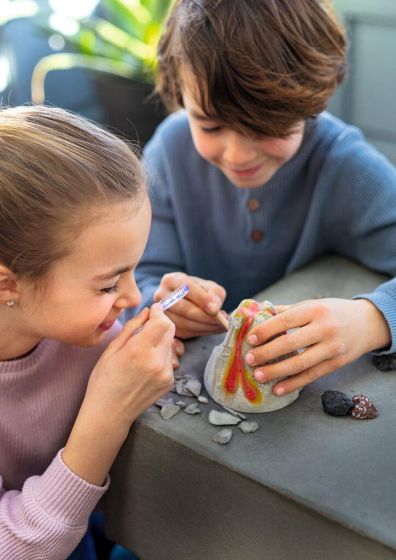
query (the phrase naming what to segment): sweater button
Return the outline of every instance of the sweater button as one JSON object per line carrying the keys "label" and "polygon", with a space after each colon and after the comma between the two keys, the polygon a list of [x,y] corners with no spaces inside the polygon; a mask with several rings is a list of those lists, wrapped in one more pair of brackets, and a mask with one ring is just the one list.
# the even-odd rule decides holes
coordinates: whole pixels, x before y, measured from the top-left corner
{"label": "sweater button", "polygon": [[256,242],[260,242],[264,237],[264,232],[261,230],[253,230],[251,234],[251,239]]}
{"label": "sweater button", "polygon": [[257,211],[260,207],[260,203],[257,199],[253,198],[249,198],[247,202],[247,206],[250,211],[253,212]]}

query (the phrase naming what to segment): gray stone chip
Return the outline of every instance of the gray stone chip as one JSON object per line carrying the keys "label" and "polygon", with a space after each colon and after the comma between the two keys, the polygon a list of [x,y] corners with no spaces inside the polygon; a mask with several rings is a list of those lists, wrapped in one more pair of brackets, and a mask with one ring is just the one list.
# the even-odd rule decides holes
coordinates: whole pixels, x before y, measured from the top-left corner
{"label": "gray stone chip", "polygon": [[160,413],[163,419],[168,420],[180,412],[181,408],[178,406],[174,404],[166,404],[161,408]]}
{"label": "gray stone chip", "polygon": [[238,425],[242,420],[238,417],[230,414],[226,412],[220,412],[216,410],[211,410],[208,418],[209,422],[213,425]]}
{"label": "gray stone chip", "polygon": [[239,429],[245,434],[252,433],[256,432],[259,428],[259,424],[257,422],[253,421],[242,421],[238,426]]}
{"label": "gray stone chip", "polygon": [[202,385],[200,381],[196,379],[190,379],[186,382],[185,387],[193,396],[197,397],[199,396],[201,391]]}
{"label": "gray stone chip", "polygon": [[200,395],[197,398],[198,402],[205,404],[207,404],[209,401],[207,397]]}
{"label": "gray stone chip", "polygon": [[184,407],[184,412],[191,415],[200,414],[201,412],[200,408],[199,407],[196,403],[195,403],[188,405],[185,409]]}
{"label": "gray stone chip", "polygon": [[233,433],[232,429],[230,428],[226,428],[222,430],[221,430],[215,434],[212,438],[214,442],[221,444],[227,444],[231,440]]}
{"label": "gray stone chip", "polygon": [[223,406],[224,409],[228,412],[234,416],[238,417],[243,420],[246,420],[247,418],[245,414],[236,411],[230,408]]}

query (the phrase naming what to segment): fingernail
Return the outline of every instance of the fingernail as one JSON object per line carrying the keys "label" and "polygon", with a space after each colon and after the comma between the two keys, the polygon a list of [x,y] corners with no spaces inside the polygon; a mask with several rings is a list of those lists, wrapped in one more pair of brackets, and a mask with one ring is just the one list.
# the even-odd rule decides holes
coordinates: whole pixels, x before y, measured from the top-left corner
{"label": "fingernail", "polygon": [[259,370],[254,373],[254,378],[255,376],[256,381],[260,382],[260,383],[265,381],[265,375],[263,371]]}
{"label": "fingernail", "polygon": [[276,388],[274,391],[277,396],[281,396],[282,395],[285,393],[285,389],[282,387],[278,387],[280,388]]}
{"label": "fingernail", "polygon": [[258,340],[256,335],[250,335],[249,334],[248,339],[249,344],[254,345],[256,344]]}
{"label": "fingernail", "polygon": [[219,305],[213,302],[209,302],[211,303],[207,304],[207,310],[211,313],[217,313],[219,310]]}
{"label": "fingernail", "polygon": [[250,353],[247,353],[245,357],[245,360],[249,365],[253,365],[255,360],[254,354]]}

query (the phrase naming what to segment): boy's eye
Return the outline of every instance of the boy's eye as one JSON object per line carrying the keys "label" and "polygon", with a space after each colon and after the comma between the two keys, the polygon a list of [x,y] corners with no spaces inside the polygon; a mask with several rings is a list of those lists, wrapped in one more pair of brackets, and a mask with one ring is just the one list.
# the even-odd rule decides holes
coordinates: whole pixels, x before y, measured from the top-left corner
{"label": "boy's eye", "polygon": [[213,127],[201,127],[201,130],[206,133],[215,133],[220,131],[222,127],[220,126],[217,126]]}
{"label": "boy's eye", "polygon": [[105,293],[107,294],[117,292],[118,288],[118,282],[115,283],[115,284],[109,287],[101,289],[100,291],[101,293]]}

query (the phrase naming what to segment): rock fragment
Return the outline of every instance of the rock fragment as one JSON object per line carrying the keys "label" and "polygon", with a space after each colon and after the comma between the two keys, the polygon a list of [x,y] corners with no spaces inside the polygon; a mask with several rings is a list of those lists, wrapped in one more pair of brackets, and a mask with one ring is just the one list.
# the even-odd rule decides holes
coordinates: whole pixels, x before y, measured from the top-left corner
{"label": "rock fragment", "polygon": [[248,418],[243,413],[239,412],[227,407],[223,406],[224,409],[234,416],[238,417],[243,420],[245,420]]}
{"label": "rock fragment", "polygon": [[221,430],[215,434],[212,438],[214,442],[218,443],[223,445],[229,443],[232,437],[233,433],[232,429],[228,428],[224,428],[226,429]]}
{"label": "rock fragment", "polygon": [[239,429],[245,434],[252,433],[256,432],[259,428],[259,424],[257,422],[253,421],[242,421],[238,426]]}
{"label": "rock fragment", "polygon": [[366,396],[361,394],[358,394],[354,396],[353,395],[352,400],[355,406],[352,411],[352,415],[354,419],[359,420],[372,419],[378,416],[378,412],[372,401]]}
{"label": "rock fragment", "polygon": [[199,396],[201,392],[202,386],[201,382],[197,379],[190,379],[186,382],[185,387],[192,395],[193,396],[197,397]]}
{"label": "rock fragment", "polygon": [[197,398],[198,402],[205,404],[207,404],[209,401],[207,397],[200,395]]}
{"label": "rock fragment", "polygon": [[372,362],[375,367],[381,371],[386,371],[395,370],[396,368],[396,353],[392,353],[394,354],[387,354],[374,356],[372,359]]}
{"label": "rock fragment", "polygon": [[226,412],[220,412],[216,410],[211,410],[208,418],[209,422],[213,425],[238,425],[242,420],[238,417],[233,415]]}
{"label": "rock fragment", "polygon": [[181,408],[178,406],[174,404],[166,404],[161,408],[160,413],[163,419],[168,420],[180,412]]}
{"label": "rock fragment", "polygon": [[345,394],[339,391],[327,390],[321,395],[322,406],[325,412],[330,415],[335,416],[343,416],[350,415],[352,411],[354,405],[351,399]]}
{"label": "rock fragment", "polygon": [[185,401],[181,400],[178,400],[174,403],[177,405],[181,407],[181,408],[185,408],[187,407],[187,403]]}
{"label": "rock fragment", "polygon": [[201,411],[199,407],[196,403],[194,403],[187,406],[187,407],[183,409],[185,413],[192,415],[199,414],[201,413]]}

